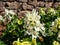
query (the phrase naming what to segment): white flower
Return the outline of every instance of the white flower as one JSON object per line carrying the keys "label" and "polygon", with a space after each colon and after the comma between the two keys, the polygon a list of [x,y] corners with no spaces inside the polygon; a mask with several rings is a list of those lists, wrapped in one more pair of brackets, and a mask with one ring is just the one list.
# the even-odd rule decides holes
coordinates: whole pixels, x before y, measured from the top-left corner
{"label": "white flower", "polygon": [[41,29],[44,30],[46,29],[42,26]]}
{"label": "white flower", "polygon": [[37,31],[33,31],[35,32],[32,32],[32,38],[37,38],[39,33]]}
{"label": "white flower", "polygon": [[27,31],[25,32],[29,35],[30,35],[32,34]]}
{"label": "white flower", "polygon": [[32,38],[37,38],[37,36],[36,35],[32,35]]}
{"label": "white flower", "polygon": [[3,18],[0,14],[0,20],[3,20]]}
{"label": "white flower", "polygon": [[54,26],[54,22],[52,22],[52,26]]}
{"label": "white flower", "polygon": [[[9,21],[11,21],[13,15],[14,15],[16,14],[12,11],[14,10],[11,10],[5,9],[5,13],[4,17],[3,22],[7,20],[6,19]],[[10,14],[12,15],[9,15]]]}
{"label": "white flower", "polygon": [[5,9],[6,16],[7,15],[8,15],[9,12],[8,9]]}
{"label": "white flower", "polygon": [[40,22],[39,20],[35,22],[37,23],[35,24],[38,24],[39,26]]}
{"label": "white flower", "polygon": [[40,28],[38,27],[34,27],[35,29],[35,31],[40,31]]}
{"label": "white flower", "polygon": [[7,16],[9,13],[13,15],[16,14],[12,11],[14,10],[11,10],[5,9],[5,12]]}

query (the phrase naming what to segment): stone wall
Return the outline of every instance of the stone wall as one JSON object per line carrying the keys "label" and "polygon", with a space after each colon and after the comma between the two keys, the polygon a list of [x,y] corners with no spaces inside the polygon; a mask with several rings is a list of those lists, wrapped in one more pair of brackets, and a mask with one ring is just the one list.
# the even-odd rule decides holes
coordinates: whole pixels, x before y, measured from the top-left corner
{"label": "stone wall", "polygon": [[[30,11],[35,8],[36,9],[38,10],[40,7],[52,7],[56,8],[59,4],[60,6],[60,4],[59,0],[0,0],[0,15],[2,15],[2,17],[5,13],[5,8],[10,9],[8,10],[13,10],[18,16],[19,18],[21,15],[25,15],[24,14],[27,10]],[[1,36],[4,28],[5,30],[5,27],[1,25],[0,26],[0,34]]]}
{"label": "stone wall", "polygon": [[14,10],[15,13],[19,15],[21,15],[21,13],[23,13],[27,10],[31,11],[31,10],[35,8],[36,9],[38,10],[40,6],[41,7],[52,7],[56,8],[59,4],[60,6],[60,4],[59,0],[54,0],[56,1],[52,0],[0,0],[0,15],[4,15],[5,14],[4,9],[5,11],[5,8],[12,10]]}

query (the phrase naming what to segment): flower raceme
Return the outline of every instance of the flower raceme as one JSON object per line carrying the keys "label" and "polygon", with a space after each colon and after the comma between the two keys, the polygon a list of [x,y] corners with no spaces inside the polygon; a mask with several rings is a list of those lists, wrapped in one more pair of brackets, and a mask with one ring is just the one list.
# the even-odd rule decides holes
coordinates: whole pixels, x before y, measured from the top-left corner
{"label": "flower raceme", "polygon": [[52,25],[51,30],[54,32],[56,32],[60,30],[60,18],[58,16],[57,20],[56,18],[54,22],[52,22]]}
{"label": "flower raceme", "polygon": [[41,18],[39,14],[38,16],[38,12],[35,12],[37,11],[33,9],[32,12],[27,12],[25,17],[24,20],[24,28],[26,29],[26,33],[31,34],[33,38],[37,38],[39,33],[39,30],[43,35],[45,33],[45,29],[43,25],[43,24],[40,23],[40,18]]}
{"label": "flower raceme", "polygon": [[15,15],[16,14],[12,11],[14,10],[11,10],[5,9],[5,15],[3,16],[0,15],[0,22],[4,22],[3,23],[7,20],[8,20],[8,22],[12,20],[13,17],[11,17]]}

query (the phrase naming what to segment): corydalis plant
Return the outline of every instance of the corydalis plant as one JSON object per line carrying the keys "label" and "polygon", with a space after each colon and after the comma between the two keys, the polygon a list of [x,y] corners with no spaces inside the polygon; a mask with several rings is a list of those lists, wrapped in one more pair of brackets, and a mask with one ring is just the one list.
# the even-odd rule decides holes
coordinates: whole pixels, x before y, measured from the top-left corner
{"label": "corydalis plant", "polygon": [[29,35],[32,35],[33,38],[37,38],[39,34],[40,31],[44,37],[45,29],[43,25],[43,24],[40,23],[40,18],[41,18],[38,14],[38,12],[35,12],[37,11],[33,9],[32,12],[27,12],[25,17],[24,20],[24,28],[26,29],[26,33]]}

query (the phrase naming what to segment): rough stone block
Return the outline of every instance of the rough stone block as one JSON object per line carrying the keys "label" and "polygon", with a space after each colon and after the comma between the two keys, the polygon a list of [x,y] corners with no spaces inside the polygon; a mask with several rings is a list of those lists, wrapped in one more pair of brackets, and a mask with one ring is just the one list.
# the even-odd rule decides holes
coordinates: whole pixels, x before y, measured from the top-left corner
{"label": "rough stone block", "polygon": [[26,3],[27,2],[29,1],[27,0],[17,0],[17,1]]}
{"label": "rough stone block", "polygon": [[19,7],[19,3],[15,1],[16,2],[9,2],[5,3],[7,4],[7,7],[5,8],[12,9],[18,9]]}
{"label": "rough stone block", "polygon": [[45,5],[45,7],[50,8],[48,7],[52,7],[53,3],[54,2],[46,2]]}

